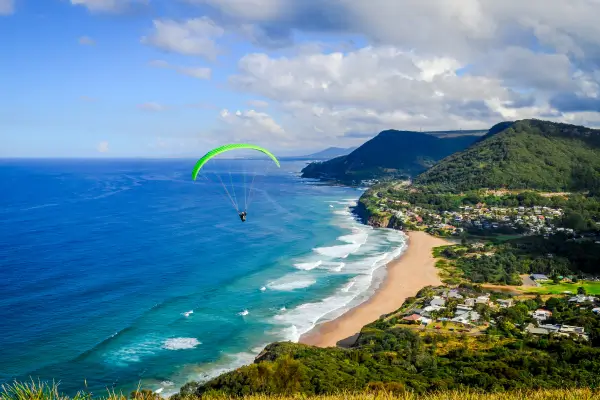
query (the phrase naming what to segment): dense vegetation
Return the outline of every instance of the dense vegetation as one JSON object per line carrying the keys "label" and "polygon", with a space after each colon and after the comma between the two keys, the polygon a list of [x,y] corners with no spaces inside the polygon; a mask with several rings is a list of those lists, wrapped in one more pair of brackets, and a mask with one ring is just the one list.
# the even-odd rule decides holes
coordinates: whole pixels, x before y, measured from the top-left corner
{"label": "dense vegetation", "polygon": [[591,335],[590,343],[567,338],[558,339],[531,337],[515,327],[531,320],[528,312],[541,305],[534,300],[529,303],[520,303],[509,309],[503,309],[493,316],[500,321],[492,330],[492,335],[467,336],[462,334],[421,333],[398,326],[393,320],[383,318],[365,327],[354,347],[350,349],[332,348],[326,349],[291,343],[276,343],[269,345],[253,364],[222,375],[202,385],[191,383],[182,389],[182,393],[200,395],[217,392],[236,396],[254,393],[279,394],[302,393],[308,395],[364,391],[374,387],[381,387],[393,392],[410,391],[420,393],[444,390],[462,390],[472,388],[493,392],[521,389],[542,388],[597,387],[600,383],[600,331],[600,323],[590,310],[582,310],[563,300],[549,300],[547,306],[555,311],[555,321],[582,324]]}
{"label": "dense vegetation", "polygon": [[562,235],[555,235],[548,238],[544,238],[540,236],[528,236],[517,239],[508,240],[498,244],[489,243],[483,248],[475,250],[465,245],[446,246],[439,251],[439,255],[447,260],[439,261],[438,266],[443,269],[453,268],[454,272],[447,283],[456,283],[462,279],[476,283],[489,283],[511,285],[521,285],[520,274],[544,274],[550,277],[591,274],[596,276],[600,274],[600,245],[588,240],[577,241],[568,239]]}
{"label": "dense vegetation", "polygon": [[479,136],[468,135],[440,138],[424,133],[407,131],[387,130],[380,133],[374,138],[368,141],[348,155],[335,158],[325,162],[311,163],[301,171],[304,178],[323,178],[348,182],[385,177],[402,178],[422,172],[439,160],[451,154],[464,149],[475,141]]}
{"label": "dense vegetation", "polygon": [[600,191],[600,130],[590,129],[585,127],[537,120],[523,120],[513,123],[503,123],[491,129],[491,133],[467,149],[446,158],[416,178],[414,184],[433,186],[438,191],[462,191],[480,188],[497,188],[536,189],[554,191],[591,191],[596,193]]}

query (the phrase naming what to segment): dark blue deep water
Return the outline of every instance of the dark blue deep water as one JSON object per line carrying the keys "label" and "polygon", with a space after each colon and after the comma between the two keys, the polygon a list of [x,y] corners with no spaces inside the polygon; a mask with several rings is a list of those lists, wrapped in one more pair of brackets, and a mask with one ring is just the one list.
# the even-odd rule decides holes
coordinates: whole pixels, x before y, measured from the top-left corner
{"label": "dark blue deep water", "polygon": [[[195,160],[0,160],[0,382],[31,377],[61,381],[61,388],[69,394],[86,386],[100,395],[106,387],[129,391],[139,384],[169,395],[189,379],[202,380],[249,362],[267,343],[277,340],[295,340],[319,321],[333,318],[368,297],[376,285],[384,264],[401,252],[405,241],[401,233],[364,227],[353,219],[348,209],[362,193],[356,189],[324,186],[297,178],[303,163],[283,162],[280,169],[265,166],[268,161],[215,161],[212,167],[235,194],[234,204],[250,203],[247,222],[243,223],[215,175],[193,182],[190,173]],[[250,171],[257,172],[252,196],[248,196],[250,184]]]}

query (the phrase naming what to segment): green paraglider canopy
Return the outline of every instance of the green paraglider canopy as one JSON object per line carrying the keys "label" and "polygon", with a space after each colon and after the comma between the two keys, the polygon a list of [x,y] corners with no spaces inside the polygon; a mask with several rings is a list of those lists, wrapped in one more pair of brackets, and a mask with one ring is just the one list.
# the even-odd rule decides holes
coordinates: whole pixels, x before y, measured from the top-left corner
{"label": "green paraglider canopy", "polygon": [[255,145],[249,144],[227,144],[214,149],[210,151],[200,159],[196,163],[192,172],[192,179],[196,180],[198,174],[201,168],[212,158],[220,154],[231,150],[238,149],[247,149],[260,151],[268,156],[275,162],[278,167],[280,167],[279,161],[277,159],[272,153],[265,149],[261,147]]}
{"label": "green paraglider canopy", "polygon": [[[223,188],[227,197],[244,222],[245,220],[245,213],[254,196],[254,187],[255,179],[257,175],[257,171],[252,175],[249,188],[247,186],[246,172],[244,167],[243,180],[239,179],[238,184],[243,182],[243,205],[238,203],[238,196],[236,196],[236,186],[232,177],[235,173],[229,170],[218,169],[218,172],[212,171],[212,174],[216,177]],[[271,152],[264,148],[250,144],[236,143],[234,144],[229,144],[218,147],[210,151],[197,161],[192,171],[192,179],[195,181],[200,173],[203,172],[201,176],[211,183],[215,183],[207,176],[207,172],[204,167],[207,162],[221,154],[233,150],[249,150],[261,152],[266,155],[280,168],[279,161]],[[229,177],[229,184],[226,184],[227,179],[220,176],[219,172],[226,172]],[[269,161],[268,166],[272,165]],[[243,212],[243,219],[241,209]]]}

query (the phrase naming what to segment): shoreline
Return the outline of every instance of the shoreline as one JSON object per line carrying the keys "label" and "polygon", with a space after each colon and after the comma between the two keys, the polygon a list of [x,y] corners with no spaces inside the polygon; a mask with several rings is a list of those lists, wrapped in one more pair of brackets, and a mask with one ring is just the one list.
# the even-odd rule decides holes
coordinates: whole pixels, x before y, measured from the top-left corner
{"label": "shoreline", "polygon": [[386,264],[387,276],[371,298],[359,305],[353,308],[334,320],[319,324],[310,331],[300,337],[299,343],[322,347],[334,347],[339,341],[353,343],[361,329],[366,325],[376,320],[382,315],[390,313],[400,308],[406,298],[413,296],[422,288],[429,285],[436,286],[442,284],[435,266],[435,259],[432,254],[432,248],[452,243],[451,241],[432,236],[424,232],[415,231],[406,233],[408,237],[408,245],[406,251],[398,258]]}

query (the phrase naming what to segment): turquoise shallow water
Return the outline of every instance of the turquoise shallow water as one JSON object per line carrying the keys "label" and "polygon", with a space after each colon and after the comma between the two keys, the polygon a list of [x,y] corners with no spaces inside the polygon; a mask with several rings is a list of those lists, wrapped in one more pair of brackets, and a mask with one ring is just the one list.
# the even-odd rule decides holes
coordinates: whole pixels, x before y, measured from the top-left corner
{"label": "turquoise shallow water", "polygon": [[[367,298],[381,280],[385,263],[400,254],[404,247],[404,236],[398,232],[372,229],[355,221],[348,209],[360,197],[361,190],[326,186],[303,180],[297,176],[304,163],[282,162],[282,168],[257,177],[247,223],[241,223],[219,184],[204,181],[192,182],[188,175],[195,160],[126,161],[38,160],[0,160],[0,275],[0,317],[3,339],[0,343],[0,381],[37,377],[60,380],[63,390],[71,393],[83,387],[84,381],[97,394],[107,387],[131,391],[141,382],[143,386],[169,394],[190,379],[202,380],[249,362],[267,343],[277,340],[296,340],[319,321],[331,319]],[[242,203],[244,182],[242,173],[262,167],[263,161],[228,161],[213,168],[232,170],[231,183]]]}

